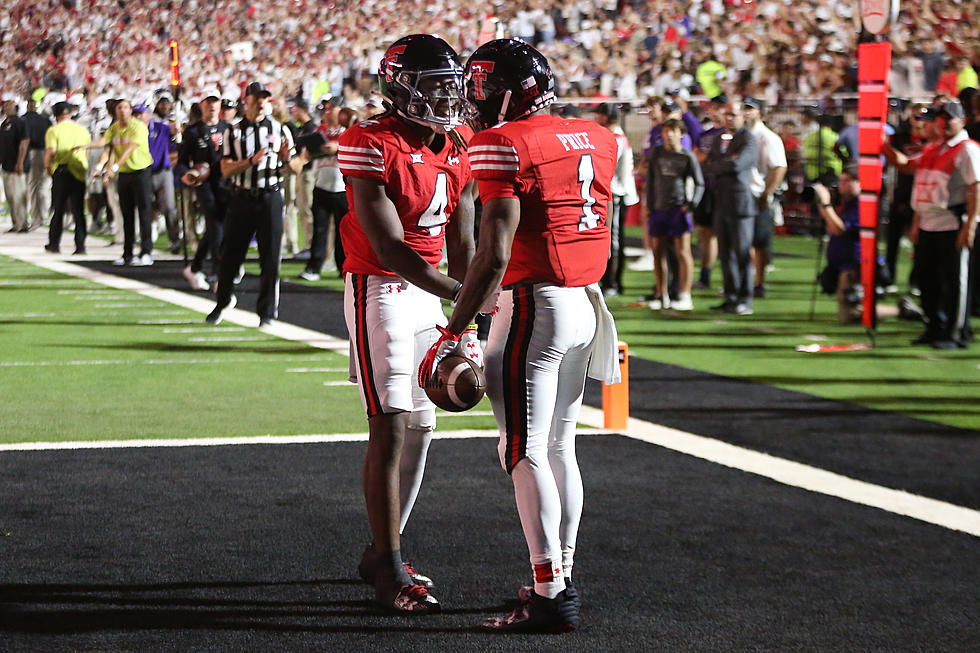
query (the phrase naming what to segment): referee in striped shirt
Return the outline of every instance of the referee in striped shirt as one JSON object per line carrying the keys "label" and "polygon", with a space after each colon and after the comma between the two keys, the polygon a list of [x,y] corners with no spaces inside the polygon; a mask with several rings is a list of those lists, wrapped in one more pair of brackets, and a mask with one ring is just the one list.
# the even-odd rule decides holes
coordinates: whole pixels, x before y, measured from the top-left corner
{"label": "referee in striped shirt", "polygon": [[278,316],[279,274],[283,224],[282,165],[301,168],[302,160],[291,160],[295,151],[293,139],[289,130],[271,116],[270,92],[261,82],[252,82],[246,87],[244,103],[245,115],[224,133],[220,173],[229,183],[231,194],[228,206],[216,294],[216,307],[205,320],[210,324],[220,324],[223,310],[235,306],[234,279],[245,258],[252,236],[257,239],[261,271],[260,286],[256,310],[262,327]]}

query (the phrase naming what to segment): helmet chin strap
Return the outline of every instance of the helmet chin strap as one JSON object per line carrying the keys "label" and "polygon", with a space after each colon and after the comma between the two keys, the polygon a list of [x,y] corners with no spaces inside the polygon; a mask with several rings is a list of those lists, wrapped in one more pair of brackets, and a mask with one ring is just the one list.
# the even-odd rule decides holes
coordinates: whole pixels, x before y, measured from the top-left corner
{"label": "helmet chin strap", "polygon": [[510,90],[507,90],[504,95],[502,100],[501,107],[497,120],[498,124],[504,121],[509,103],[512,93]]}

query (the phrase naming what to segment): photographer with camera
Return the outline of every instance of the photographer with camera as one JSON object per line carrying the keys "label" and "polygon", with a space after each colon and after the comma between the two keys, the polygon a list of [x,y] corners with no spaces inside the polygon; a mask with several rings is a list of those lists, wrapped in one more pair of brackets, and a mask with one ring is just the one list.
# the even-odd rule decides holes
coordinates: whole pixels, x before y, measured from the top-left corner
{"label": "photographer with camera", "polygon": [[835,202],[830,189],[820,183],[815,183],[804,192],[804,197],[811,197],[815,208],[824,222],[827,232],[830,236],[826,250],[827,266],[820,276],[821,285],[828,294],[836,291],[838,302],[838,316],[841,324],[860,322],[862,293],[860,283],[860,245],[859,230],[860,226],[859,203],[860,187],[856,165],[850,164],[844,167],[839,178],[838,196]]}

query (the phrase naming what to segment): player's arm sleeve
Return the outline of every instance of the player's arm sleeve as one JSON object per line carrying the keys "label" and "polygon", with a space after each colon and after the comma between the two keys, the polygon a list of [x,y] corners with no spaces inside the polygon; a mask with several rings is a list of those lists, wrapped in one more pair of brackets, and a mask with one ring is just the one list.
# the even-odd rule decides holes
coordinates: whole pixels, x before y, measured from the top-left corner
{"label": "player's arm sleeve", "polygon": [[481,199],[485,204],[492,198],[517,198],[517,194],[521,164],[520,157],[517,149],[510,139],[494,130],[488,130],[473,136],[469,150],[472,173],[478,184]]}
{"label": "player's arm sleeve", "polygon": [[338,165],[344,177],[369,179],[384,183],[388,181],[388,173],[384,145],[379,138],[356,127],[347,130],[341,136],[338,147]]}

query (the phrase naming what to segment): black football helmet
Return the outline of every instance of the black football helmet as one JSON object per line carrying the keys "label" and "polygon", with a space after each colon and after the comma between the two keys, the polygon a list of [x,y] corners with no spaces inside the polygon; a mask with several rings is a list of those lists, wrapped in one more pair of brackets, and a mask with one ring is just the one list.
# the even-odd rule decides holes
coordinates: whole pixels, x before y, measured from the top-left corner
{"label": "black football helmet", "polygon": [[442,39],[428,34],[413,34],[395,41],[386,51],[379,65],[379,77],[380,89],[389,108],[393,109],[404,118],[440,132],[447,132],[464,123],[464,102],[462,88],[462,68],[452,47]]}
{"label": "black football helmet", "polygon": [[529,44],[517,39],[499,39],[488,42],[476,49],[467,61],[464,77],[466,98],[473,110],[470,117],[482,127],[492,127],[502,122],[520,119],[553,103],[556,99],[554,77],[547,59]]}

